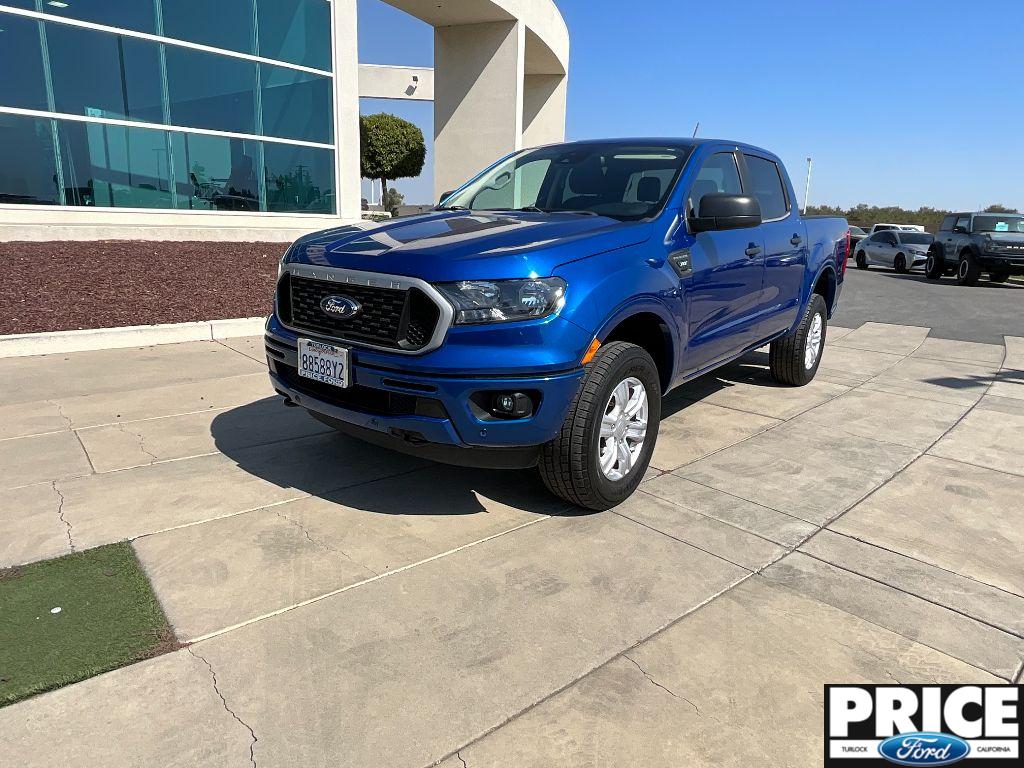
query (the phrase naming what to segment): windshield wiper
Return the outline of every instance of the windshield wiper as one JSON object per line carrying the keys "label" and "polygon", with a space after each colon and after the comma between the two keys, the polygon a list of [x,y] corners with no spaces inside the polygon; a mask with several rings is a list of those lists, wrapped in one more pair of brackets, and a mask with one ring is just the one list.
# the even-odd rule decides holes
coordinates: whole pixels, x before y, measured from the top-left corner
{"label": "windshield wiper", "polygon": [[591,216],[599,216],[603,215],[594,211],[586,209],[581,209],[577,210],[568,210],[559,211],[557,212],[564,213]]}
{"label": "windshield wiper", "polygon": [[466,211],[472,210],[469,207],[461,205],[452,205],[450,206],[439,206],[434,210]]}

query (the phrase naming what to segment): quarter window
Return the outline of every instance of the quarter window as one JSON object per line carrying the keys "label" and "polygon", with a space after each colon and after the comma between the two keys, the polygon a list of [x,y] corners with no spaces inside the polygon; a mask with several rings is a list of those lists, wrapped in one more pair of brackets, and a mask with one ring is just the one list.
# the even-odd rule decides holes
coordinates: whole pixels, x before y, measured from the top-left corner
{"label": "quarter window", "polygon": [[713,155],[705,161],[694,182],[690,192],[690,205],[691,215],[699,214],[701,200],[705,195],[715,193],[742,194],[742,186],[734,155],[730,152],[721,152]]}
{"label": "quarter window", "polygon": [[756,156],[744,154],[751,188],[750,192],[757,198],[760,205],[763,219],[768,220],[782,218],[788,213],[789,208],[786,193],[778,167],[775,162]]}

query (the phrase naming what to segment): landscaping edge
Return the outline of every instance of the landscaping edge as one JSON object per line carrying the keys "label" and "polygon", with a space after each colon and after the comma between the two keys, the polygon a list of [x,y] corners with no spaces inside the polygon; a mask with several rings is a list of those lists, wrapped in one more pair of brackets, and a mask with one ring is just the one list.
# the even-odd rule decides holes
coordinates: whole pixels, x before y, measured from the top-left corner
{"label": "landscaping edge", "polygon": [[195,341],[208,341],[263,334],[266,317],[250,317],[207,321],[76,330],[6,335],[0,337],[0,358],[18,357],[177,343]]}

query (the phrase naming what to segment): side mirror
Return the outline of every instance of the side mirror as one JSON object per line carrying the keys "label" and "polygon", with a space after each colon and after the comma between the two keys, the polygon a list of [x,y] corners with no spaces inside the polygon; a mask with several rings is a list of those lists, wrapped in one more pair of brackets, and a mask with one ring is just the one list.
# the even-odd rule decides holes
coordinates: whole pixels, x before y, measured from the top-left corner
{"label": "side mirror", "polygon": [[453,194],[455,190],[450,190],[441,194],[439,201],[438,206],[443,205],[444,201]]}
{"label": "side mirror", "polygon": [[762,216],[759,204],[756,198],[752,196],[723,193],[708,193],[701,198],[698,215],[689,219],[689,227],[692,233],[749,228],[759,226],[762,222]]}
{"label": "side mirror", "polygon": [[968,234],[967,228],[960,226],[954,226],[952,232],[956,234]]}

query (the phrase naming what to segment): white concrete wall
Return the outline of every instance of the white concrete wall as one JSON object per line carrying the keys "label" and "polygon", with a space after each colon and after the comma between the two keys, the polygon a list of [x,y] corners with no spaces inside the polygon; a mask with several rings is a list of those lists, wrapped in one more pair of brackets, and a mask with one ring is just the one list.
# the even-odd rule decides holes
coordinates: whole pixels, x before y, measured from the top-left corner
{"label": "white concrete wall", "polygon": [[565,132],[567,78],[563,75],[539,74],[526,74],[524,81],[524,101],[522,129],[522,147],[531,147],[564,141]]}
{"label": "white concrete wall", "polygon": [[434,101],[434,73],[432,68],[359,64],[359,98],[373,98],[430,101]]}

